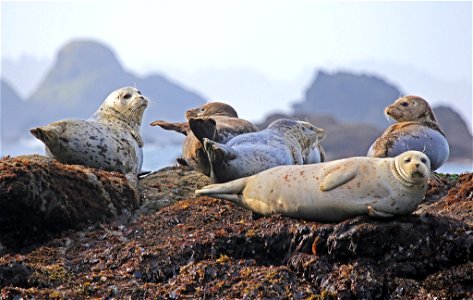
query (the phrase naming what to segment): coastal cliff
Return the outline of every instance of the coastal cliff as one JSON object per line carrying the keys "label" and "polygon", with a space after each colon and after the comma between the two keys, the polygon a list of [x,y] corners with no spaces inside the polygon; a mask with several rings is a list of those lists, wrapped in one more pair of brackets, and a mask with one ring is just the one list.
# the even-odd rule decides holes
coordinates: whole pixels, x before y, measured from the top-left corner
{"label": "coastal cliff", "polygon": [[[399,299],[468,298],[473,295],[471,280],[473,273],[473,174],[441,175],[431,181],[424,201],[413,215],[385,220],[374,220],[367,217],[358,217],[335,224],[325,224],[275,216],[258,218],[249,211],[226,201],[205,197],[195,197],[194,190],[209,183],[208,178],[191,170],[176,166],[165,168],[140,179],[138,206],[134,197],[122,192],[129,190],[126,182],[120,182],[120,175],[102,174],[95,175],[103,180],[109,176],[117,177],[111,187],[130,210],[129,218],[116,217],[77,222],[75,226],[53,231],[46,237],[39,239],[29,235],[15,237],[23,241],[23,248],[11,243],[12,236],[0,243],[0,297],[7,299],[30,298],[42,299],[83,298],[152,298],[156,299],[211,298],[345,299]],[[23,169],[22,162],[15,158],[2,159],[3,174],[16,174]],[[84,168],[80,170],[56,163],[53,167],[64,176],[68,172],[90,172]],[[9,200],[11,206],[20,200],[15,195],[17,187],[2,191],[2,202],[5,195],[13,195]],[[73,201],[92,201],[99,195],[77,196]],[[21,189],[23,202],[37,198],[27,196],[29,189]],[[45,185],[38,184],[40,193],[50,191]],[[0,179],[0,186],[5,186],[7,176]],[[16,211],[18,219],[27,212]],[[48,167],[44,172],[54,180]]]}

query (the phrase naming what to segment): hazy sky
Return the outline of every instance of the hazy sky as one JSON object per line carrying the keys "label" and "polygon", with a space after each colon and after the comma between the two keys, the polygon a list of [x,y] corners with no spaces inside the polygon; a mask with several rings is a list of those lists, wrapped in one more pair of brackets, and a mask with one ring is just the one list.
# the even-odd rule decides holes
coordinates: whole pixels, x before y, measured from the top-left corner
{"label": "hazy sky", "polygon": [[[380,63],[406,65],[441,80],[472,83],[472,2],[340,2],[253,0],[245,1],[206,0],[136,1],[95,1],[13,2],[1,1],[1,58],[17,59],[24,54],[52,60],[58,49],[71,39],[82,38],[93,38],[104,42],[113,48],[121,61],[129,70],[142,74],[150,71],[177,74],[204,74],[209,70],[251,70],[275,82],[293,82],[309,70],[325,66],[344,66],[352,63],[376,61]],[[201,91],[204,95],[215,97],[220,95],[211,89]],[[295,99],[275,100],[275,106],[279,106]],[[236,96],[239,106],[248,105]],[[191,75],[186,79],[192,84]],[[265,108],[272,103],[265,103]]]}

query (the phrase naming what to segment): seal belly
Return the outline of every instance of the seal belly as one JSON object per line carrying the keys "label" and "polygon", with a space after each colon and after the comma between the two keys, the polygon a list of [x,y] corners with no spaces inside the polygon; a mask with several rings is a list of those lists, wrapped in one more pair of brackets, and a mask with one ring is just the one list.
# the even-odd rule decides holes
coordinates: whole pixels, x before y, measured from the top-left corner
{"label": "seal belly", "polygon": [[446,162],[449,156],[449,146],[446,138],[441,133],[426,126],[420,126],[408,133],[400,131],[392,141],[392,144],[387,151],[388,157],[394,157],[406,151],[413,150],[425,153],[430,159],[432,171],[438,169],[442,164]]}

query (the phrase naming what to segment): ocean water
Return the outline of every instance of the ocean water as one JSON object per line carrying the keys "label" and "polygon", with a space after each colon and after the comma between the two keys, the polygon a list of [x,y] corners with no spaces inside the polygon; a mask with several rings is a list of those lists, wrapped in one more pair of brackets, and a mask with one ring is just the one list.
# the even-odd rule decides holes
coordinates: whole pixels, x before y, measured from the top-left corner
{"label": "ocean water", "polygon": [[[154,145],[154,144],[149,145],[147,143],[143,149],[144,155],[144,159],[142,169],[144,171],[152,171],[176,164],[176,159],[181,155],[181,144]],[[15,156],[33,154],[39,154],[44,155],[45,153],[43,143],[36,139],[23,139],[14,144],[10,144],[2,143],[0,150],[1,157],[8,155],[13,157]]]}
{"label": "ocean water", "polygon": [[[181,144],[168,144],[164,145],[150,144],[145,144],[143,149],[144,153],[144,159],[142,169],[144,171],[153,171],[176,164],[176,160],[181,154]],[[21,140],[14,144],[8,144],[2,143],[0,150],[0,154],[2,157],[7,155],[14,156],[30,154],[44,154],[44,146],[38,139],[29,139],[27,140]],[[446,163],[440,168],[436,172],[440,173],[457,174],[468,172],[473,172],[473,161],[466,161],[462,162],[450,162]]]}

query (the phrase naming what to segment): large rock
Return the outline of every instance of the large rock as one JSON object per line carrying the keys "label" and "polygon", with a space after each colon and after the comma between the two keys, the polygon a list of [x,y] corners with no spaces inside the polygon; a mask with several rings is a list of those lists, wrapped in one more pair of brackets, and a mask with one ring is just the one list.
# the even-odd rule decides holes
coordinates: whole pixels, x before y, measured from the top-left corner
{"label": "large rock", "polygon": [[14,158],[5,158],[0,161],[0,244],[9,249],[16,250],[43,241],[52,235],[68,229],[80,229],[91,224],[113,220],[127,221],[131,217],[131,213],[139,207],[139,198],[135,188],[130,186],[126,178],[122,174],[74,165],[65,165],[51,159],[41,156],[22,156]]}
{"label": "large rock", "polygon": [[187,190],[177,191],[189,185],[181,183],[190,180],[197,186],[204,184],[191,170],[172,168],[153,174],[142,187],[156,187],[156,199],[169,196],[174,204],[140,217],[133,222],[122,226],[110,224],[64,235],[24,255],[5,255],[0,258],[0,286],[4,298],[141,298],[174,299],[191,298],[306,299],[310,298],[333,299],[393,299],[468,298],[472,296],[471,281],[473,273],[473,232],[471,203],[472,175],[441,177],[431,182],[423,207],[414,215],[384,220],[374,220],[367,217],[359,217],[335,224],[323,224],[276,216],[257,218],[248,210],[236,206],[229,202],[206,197],[176,200],[187,194]]}
{"label": "large rock", "polygon": [[447,138],[450,148],[450,159],[467,159],[471,160],[473,157],[473,138],[467,124],[459,114],[450,107],[441,106],[434,108],[434,112],[442,130],[443,130]]}
{"label": "large rock", "polygon": [[293,105],[294,114],[316,114],[331,115],[345,123],[358,123],[362,122],[380,128],[385,128],[387,123],[383,115],[384,108],[391,103],[401,95],[400,90],[395,86],[378,77],[365,74],[357,74],[346,72],[340,72],[330,73],[323,71],[318,71],[314,81],[307,90],[305,94],[305,98],[300,102]]}
{"label": "large rock", "polygon": [[0,138],[2,143],[10,143],[18,141],[18,136],[21,135],[21,128],[28,128],[28,126],[32,124],[30,119],[31,115],[26,112],[30,109],[30,105],[21,98],[8,82],[2,79],[0,82],[0,119],[1,127]]}

